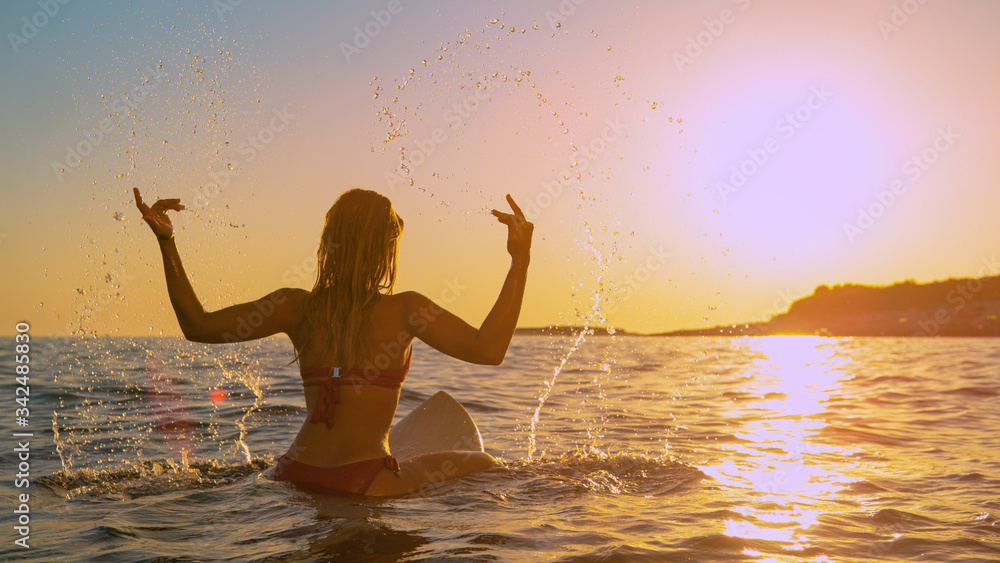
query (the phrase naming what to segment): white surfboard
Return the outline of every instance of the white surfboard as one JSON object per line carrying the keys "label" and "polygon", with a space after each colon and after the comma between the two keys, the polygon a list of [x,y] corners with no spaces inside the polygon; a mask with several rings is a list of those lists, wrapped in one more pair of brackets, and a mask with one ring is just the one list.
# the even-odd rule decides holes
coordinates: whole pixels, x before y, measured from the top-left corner
{"label": "white surfboard", "polygon": [[484,451],[482,438],[477,426],[465,408],[446,392],[440,391],[416,408],[393,427],[389,434],[390,451],[400,461],[426,453],[451,450],[468,451]]}

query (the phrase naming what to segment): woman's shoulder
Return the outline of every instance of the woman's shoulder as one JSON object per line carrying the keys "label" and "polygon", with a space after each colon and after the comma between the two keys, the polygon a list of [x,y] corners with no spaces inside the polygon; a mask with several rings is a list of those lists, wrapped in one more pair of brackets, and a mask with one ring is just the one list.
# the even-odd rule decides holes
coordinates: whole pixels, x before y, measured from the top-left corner
{"label": "woman's shoulder", "polygon": [[308,290],[300,288],[285,287],[274,291],[269,297],[276,303],[280,304],[297,305],[303,305],[308,299],[312,292]]}
{"label": "woman's shoulder", "polygon": [[430,303],[430,300],[422,294],[416,291],[406,291],[395,293],[383,296],[388,299],[386,303],[405,311],[411,311],[416,310]]}
{"label": "woman's shoulder", "polygon": [[422,294],[416,291],[406,291],[402,292],[383,295],[379,302],[379,306],[386,318],[394,318],[405,324],[408,322],[412,315],[428,308],[432,303],[429,299]]}

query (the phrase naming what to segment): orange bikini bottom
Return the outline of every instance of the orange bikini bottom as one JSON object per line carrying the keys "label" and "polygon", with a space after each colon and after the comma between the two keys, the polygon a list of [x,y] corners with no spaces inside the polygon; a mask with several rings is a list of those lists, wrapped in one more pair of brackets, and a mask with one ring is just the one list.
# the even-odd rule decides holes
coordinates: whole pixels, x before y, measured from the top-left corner
{"label": "orange bikini bottom", "polygon": [[322,467],[306,464],[292,459],[287,454],[281,456],[276,465],[273,481],[289,481],[301,484],[315,485],[334,492],[355,495],[364,495],[383,467],[391,470],[399,477],[400,466],[392,454],[382,458],[371,459],[334,467]]}

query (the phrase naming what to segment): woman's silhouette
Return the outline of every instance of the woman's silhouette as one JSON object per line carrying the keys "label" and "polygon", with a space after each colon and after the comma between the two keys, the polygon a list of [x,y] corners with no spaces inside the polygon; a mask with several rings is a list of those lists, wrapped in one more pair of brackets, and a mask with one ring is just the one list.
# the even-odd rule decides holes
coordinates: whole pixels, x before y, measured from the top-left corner
{"label": "woman's silhouette", "polygon": [[303,380],[308,415],[292,444],[275,467],[274,479],[316,484],[340,492],[381,496],[407,493],[429,483],[444,465],[452,478],[499,464],[492,455],[482,452],[434,452],[397,462],[388,449],[388,434],[400,396],[400,385],[409,366],[412,340],[415,336],[446,355],[475,364],[498,365],[503,361],[518,319],[525,286],[533,226],[508,194],[513,214],[491,211],[508,229],[507,249],[513,260],[495,305],[478,330],[417,292],[394,293],[397,251],[403,223],[386,197],[371,191],[356,189],[343,193],[328,211],[317,255],[317,278],[312,291],[282,287],[261,299],[206,313],[187,279],[174,241],[173,228],[166,212],[184,210],[179,199],[163,199],[150,206],[144,204],[137,188],[133,190],[138,208],[158,239],[164,263],[168,294],[185,338],[204,343],[247,341],[285,332],[293,343]]}

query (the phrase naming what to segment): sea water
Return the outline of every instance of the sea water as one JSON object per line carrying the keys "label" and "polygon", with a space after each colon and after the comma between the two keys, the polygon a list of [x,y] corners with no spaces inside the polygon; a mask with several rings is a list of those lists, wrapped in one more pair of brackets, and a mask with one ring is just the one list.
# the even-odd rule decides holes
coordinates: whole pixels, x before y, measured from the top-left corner
{"label": "sea water", "polygon": [[[480,427],[487,450],[507,462],[504,467],[442,482],[412,495],[382,500],[354,500],[310,493],[263,475],[288,446],[304,417],[304,399],[288,339],[276,338],[237,345],[201,345],[174,338],[38,338],[33,345],[29,426],[15,426],[13,376],[7,376],[3,393],[9,416],[0,417],[4,501],[0,518],[7,533],[0,557],[14,561],[370,561],[415,560],[540,561],[1000,561],[1000,340],[781,337],[735,338],[583,337],[517,336],[501,367],[463,365],[417,342],[396,419],[440,389],[463,402]],[[15,545],[16,494],[30,492],[30,549]],[[18,443],[12,432],[30,432],[30,488],[15,488]],[[3,373],[13,374],[13,357],[3,354]]]}

